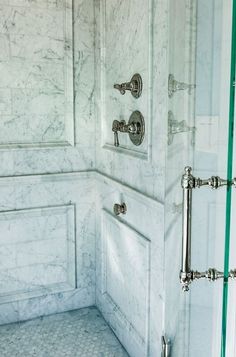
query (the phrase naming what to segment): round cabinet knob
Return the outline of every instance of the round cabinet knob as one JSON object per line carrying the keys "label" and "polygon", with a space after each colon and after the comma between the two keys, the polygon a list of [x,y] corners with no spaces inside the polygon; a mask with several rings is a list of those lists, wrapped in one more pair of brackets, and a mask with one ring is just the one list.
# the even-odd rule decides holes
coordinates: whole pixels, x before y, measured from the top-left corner
{"label": "round cabinet knob", "polygon": [[123,204],[114,204],[113,211],[114,209],[114,214],[118,216],[118,215],[122,214],[126,214],[127,210],[127,207],[125,203],[121,203]]}

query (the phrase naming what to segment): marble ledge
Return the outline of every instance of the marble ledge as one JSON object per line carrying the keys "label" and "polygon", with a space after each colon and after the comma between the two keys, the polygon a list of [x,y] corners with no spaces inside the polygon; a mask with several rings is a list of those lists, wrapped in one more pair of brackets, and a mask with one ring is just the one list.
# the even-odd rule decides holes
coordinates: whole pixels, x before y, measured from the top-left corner
{"label": "marble ledge", "polygon": [[134,188],[127,184],[121,182],[112,177],[109,176],[99,171],[95,170],[85,170],[81,171],[71,171],[60,173],[44,173],[24,175],[4,176],[0,176],[0,185],[9,185],[17,183],[24,183],[31,182],[29,183],[35,182],[35,183],[51,181],[65,181],[91,179],[95,179],[99,182],[109,184],[118,189],[122,188],[125,192],[140,196],[141,199],[145,199],[147,203],[154,204],[158,206],[164,206],[164,202],[148,195]]}

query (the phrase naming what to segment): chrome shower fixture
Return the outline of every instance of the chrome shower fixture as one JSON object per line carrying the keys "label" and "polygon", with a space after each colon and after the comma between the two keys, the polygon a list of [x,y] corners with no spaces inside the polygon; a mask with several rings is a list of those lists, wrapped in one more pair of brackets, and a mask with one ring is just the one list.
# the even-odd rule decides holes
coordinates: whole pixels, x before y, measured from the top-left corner
{"label": "chrome shower fixture", "polygon": [[119,84],[114,84],[114,88],[120,91],[120,94],[124,95],[127,92],[125,91],[130,91],[132,95],[134,98],[138,98],[141,96],[142,92],[142,79],[140,75],[141,74],[135,73],[137,74],[134,74],[130,81],[131,82],[127,82]]}
{"label": "chrome shower fixture", "polygon": [[194,136],[196,129],[196,127],[194,126],[192,127],[187,125],[187,123],[185,120],[179,121],[176,120],[172,111],[169,111],[168,114],[168,145],[170,145],[173,143],[174,135],[180,133],[188,132],[192,132]]}
{"label": "chrome shower fixture", "polygon": [[145,123],[144,118],[141,113],[142,112],[136,111],[134,111],[131,115],[129,119],[128,124],[126,124],[125,120],[117,121],[119,120],[114,120],[112,126],[112,130],[114,133],[114,146],[119,147],[119,143],[118,132],[127,133],[128,133],[130,139],[134,145],[139,146],[142,142],[144,137],[145,131]]}
{"label": "chrome shower fixture", "polygon": [[168,92],[169,98],[173,97],[174,93],[181,90],[188,90],[189,94],[191,94],[191,90],[196,88],[196,84],[189,84],[182,82],[177,81],[174,76],[173,74],[169,74],[168,83]]}

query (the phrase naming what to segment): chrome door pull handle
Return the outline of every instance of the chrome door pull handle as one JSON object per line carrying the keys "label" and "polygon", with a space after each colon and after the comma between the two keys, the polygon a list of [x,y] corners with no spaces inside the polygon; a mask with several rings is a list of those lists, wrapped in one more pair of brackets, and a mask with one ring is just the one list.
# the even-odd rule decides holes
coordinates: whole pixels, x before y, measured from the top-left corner
{"label": "chrome door pull handle", "polygon": [[192,167],[185,167],[185,172],[182,177],[181,184],[183,191],[182,216],[182,261],[180,275],[180,282],[181,282],[183,291],[189,291],[189,284],[196,279],[206,278],[210,281],[215,281],[219,279],[226,278],[226,279],[230,278],[235,279],[236,277],[236,269],[229,271],[226,277],[223,273],[214,268],[211,268],[204,272],[200,272],[191,270],[191,230],[192,208],[192,190],[203,186],[207,186],[213,189],[217,189],[222,186],[229,186],[234,185],[236,188],[236,177],[231,181],[226,180],[221,178],[217,176],[213,176],[208,179],[203,179],[197,178],[192,175]]}

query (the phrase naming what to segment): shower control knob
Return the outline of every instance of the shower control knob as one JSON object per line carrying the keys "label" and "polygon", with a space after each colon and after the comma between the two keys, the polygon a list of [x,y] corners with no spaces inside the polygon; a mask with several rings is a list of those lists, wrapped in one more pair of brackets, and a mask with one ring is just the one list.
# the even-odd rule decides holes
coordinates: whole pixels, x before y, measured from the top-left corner
{"label": "shower control knob", "polygon": [[144,138],[145,130],[145,123],[144,118],[140,112],[138,111],[134,111],[131,115],[127,124],[125,120],[117,121],[119,120],[114,120],[112,124],[112,130],[114,134],[114,145],[115,147],[119,147],[119,143],[118,132],[122,133],[126,133],[130,136],[129,137],[133,144],[137,146],[141,144]]}
{"label": "shower control knob", "polygon": [[138,98],[141,96],[142,90],[142,79],[140,75],[136,73],[137,74],[134,74],[130,81],[131,82],[127,82],[119,84],[114,84],[114,88],[120,91],[120,94],[124,95],[127,92],[125,91],[130,91],[132,95],[134,98]]}
{"label": "shower control knob", "polygon": [[123,204],[114,204],[113,210],[115,215],[126,214],[127,210],[127,207],[125,203],[121,203]]}

